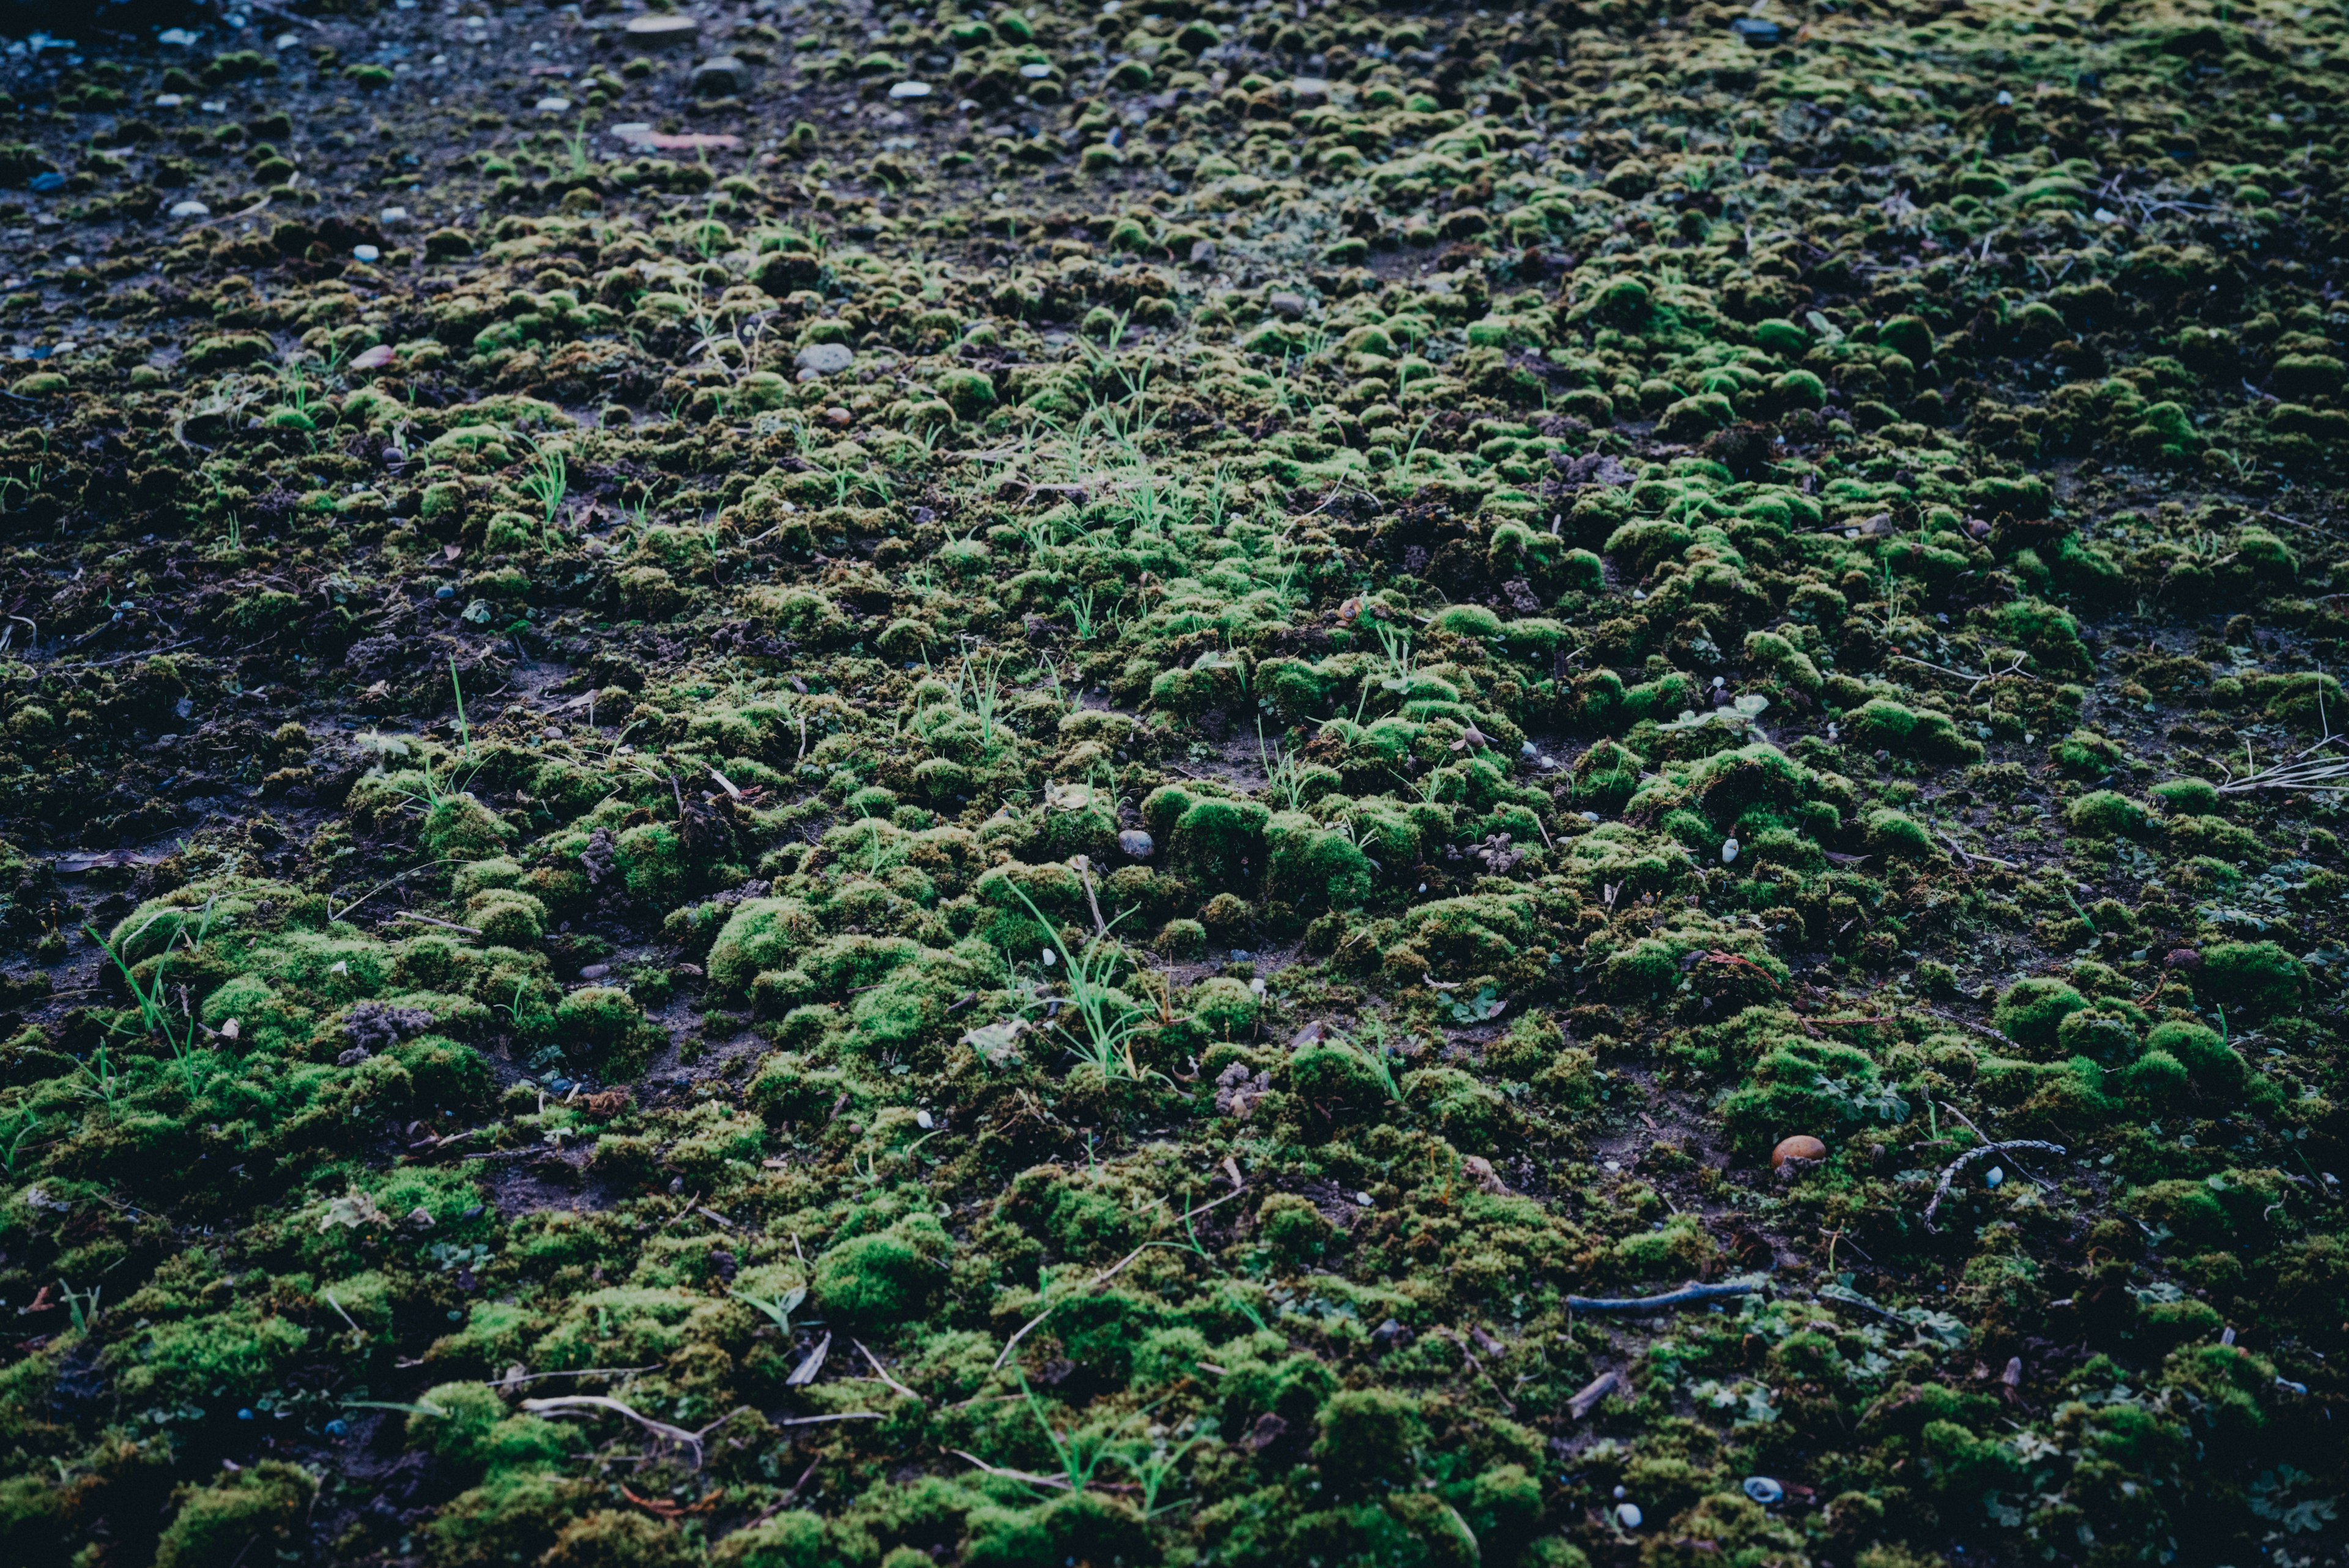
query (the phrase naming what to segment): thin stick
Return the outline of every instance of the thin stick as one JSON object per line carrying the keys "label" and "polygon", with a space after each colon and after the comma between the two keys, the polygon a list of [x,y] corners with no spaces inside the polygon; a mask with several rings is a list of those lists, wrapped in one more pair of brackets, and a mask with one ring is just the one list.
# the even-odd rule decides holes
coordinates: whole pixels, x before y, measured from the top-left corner
{"label": "thin stick", "polygon": [[[1950,1114],[1983,1143],[1992,1142],[1984,1132],[1958,1108],[1947,1102],[1940,1102],[1940,1108]],[[2022,1167],[2017,1161],[2017,1169],[2046,1190],[2055,1190],[2055,1183],[2038,1177]]]}
{"label": "thin stick", "polygon": [[403,910],[395,912],[391,918],[396,920],[408,920],[476,937],[482,935],[481,929],[411,911]]}
{"label": "thin stick", "polygon": [[883,1412],[854,1411],[841,1413],[787,1418],[773,1422],[778,1427],[791,1427],[847,1421],[886,1418]]}
{"label": "thin stick", "polygon": [[1565,1299],[1569,1310],[1587,1312],[1621,1312],[1640,1313],[1663,1310],[1754,1293],[1764,1288],[1759,1281],[1713,1284],[1691,1284],[1675,1291],[1648,1297],[1596,1298],[1570,1295]]}
{"label": "thin stick", "polygon": [[1921,1010],[1931,1015],[1959,1025],[1996,1042],[2019,1055],[2024,1054],[2022,1047],[2009,1037],[1991,1026],[1970,1020],[1940,1009],[1929,1007]]}
{"label": "thin stick", "polygon": [[554,1371],[522,1374],[499,1379],[496,1386],[510,1386],[531,1381],[565,1377],[585,1377],[631,1375],[658,1369],[659,1363],[642,1366],[631,1367],[585,1369],[574,1371]]}
{"label": "thin stick", "polygon": [[926,1402],[920,1395],[895,1379],[890,1375],[872,1352],[858,1340],[852,1338],[852,1344],[865,1358],[878,1379],[894,1391],[918,1403]]}
{"label": "thin stick", "polygon": [[1617,1371],[1609,1370],[1602,1373],[1571,1397],[1568,1403],[1570,1417],[1578,1421],[1584,1418],[1591,1408],[1621,1386],[1621,1378]]}
{"label": "thin stick", "polygon": [[[1020,1341],[1030,1333],[1043,1323],[1066,1297],[1052,1303],[1012,1334],[992,1365],[991,1370],[999,1370]],[[1144,1242],[1114,1264],[1096,1274],[1081,1290],[1096,1289],[1130,1264],[1153,1245],[1168,1243]]]}
{"label": "thin stick", "polygon": [[586,1409],[608,1410],[636,1422],[649,1431],[692,1451],[694,1469],[700,1469],[704,1450],[699,1434],[647,1417],[619,1400],[599,1396],[567,1396],[550,1398],[524,1399],[521,1406],[525,1412],[555,1415],[578,1413]]}
{"label": "thin stick", "polygon": [[2059,1157],[2066,1152],[2064,1147],[2039,1140],[2010,1140],[1980,1145],[1961,1154],[1942,1170],[1933,1198],[1925,1211],[1922,1221],[1929,1233],[1940,1234],[1932,1220],[1943,1199],[1947,1197],[1955,1176],[1965,1166],[1978,1158],[2000,1151],[2023,1147],[2047,1150]]}
{"label": "thin stick", "polygon": [[1070,1483],[1066,1479],[1018,1470],[996,1466],[959,1449],[948,1450],[987,1473],[1018,1480],[1030,1485],[1070,1490]]}

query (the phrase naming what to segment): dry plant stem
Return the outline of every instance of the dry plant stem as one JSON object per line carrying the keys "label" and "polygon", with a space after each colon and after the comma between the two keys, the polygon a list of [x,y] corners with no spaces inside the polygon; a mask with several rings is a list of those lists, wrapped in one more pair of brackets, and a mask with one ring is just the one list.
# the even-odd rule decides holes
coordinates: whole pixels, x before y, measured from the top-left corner
{"label": "dry plant stem", "polygon": [[1712,1284],[1692,1283],[1675,1291],[1647,1297],[1586,1297],[1571,1294],[1565,1299],[1570,1311],[1602,1313],[1640,1313],[1659,1311],[1743,1296],[1759,1292],[1764,1286],[1757,1282],[1738,1282]]}
{"label": "dry plant stem", "polygon": [[1585,1418],[1592,1408],[1623,1385],[1619,1372],[1611,1369],[1600,1374],[1571,1397],[1568,1402],[1570,1418],[1578,1421]]}
{"label": "dry plant stem", "polygon": [[[1956,1119],[1983,1144],[1994,1141],[1958,1108],[1946,1101],[1940,1101],[1940,1107]],[[2056,1184],[2039,1177],[2022,1167],[2018,1161],[2016,1169],[2045,1190],[2054,1191]]]}
{"label": "dry plant stem", "polygon": [[2017,1148],[2042,1149],[2059,1157],[2066,1153],[2064,1147],[2040,1140],[2009,1140],[1981,1145],[1961,1154],[1942,1169],[1933,1198],[1926,1209],[1922,1221],[1929,1233],[1940,1234],[1932,1220],[1942,1200],[1947,1197],[1953,1180],[1961,1169],[1972,1161],[1987,1155]]}
{"label": "dry plant stem", "polygon": [[[1045,1321],[1061,1302],[1055,1300],[1012,1334],[992,1365],[991,1370],[999,1370],[1022,1339]],[[1173,1246],[1176,1243],[1152,1241],[1143,1243],[1116,1262],[1094,1276],[1080,1291],[1096,1290],[1154,1246]],[[1240,1194],[1245,1189],[1241,1188],[1187,1212],[1195,1217]]]}
{"label": "dry plant stem", "polygon": [[648,1417],[619,1400],[599,1396],[566,1396],[523,1400],[522,1407],[525,1412],[550,1415],[576,1414],[590,1410],[608,1411],[632,1420],[657,1436],[691,1451],[693,1469],[700,1469],[704,1455],[701,1434]]}
{"label": "dry plant stem", "polygon": [[852,1338],[852,1343],[864,1356],[872,1368],[877,1379],[889,1388],[902,1396],[920,1403],[925,1402],[923,1397],[891,1376],[872,1351],[860,1341]]}

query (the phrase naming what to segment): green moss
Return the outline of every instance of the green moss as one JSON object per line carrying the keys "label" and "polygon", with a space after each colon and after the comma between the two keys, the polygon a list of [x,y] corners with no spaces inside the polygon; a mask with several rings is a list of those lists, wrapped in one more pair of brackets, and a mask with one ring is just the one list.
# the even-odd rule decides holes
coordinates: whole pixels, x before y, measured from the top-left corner
{"label": "green moss", "polygon": [[1823,680],[1815,662],[1785,638],[1773,632],[1756,630],[1747,634],[1743,647],[1746,658],[1779,680],[1805,693],[1816,695],[1823,689]]}
{"label": "green moss", "polygon": [[1382,1389],[1361,1389],[1337,1393],[1322,1405],[1317,1421],[1319,1431],[1310,1453],[1325,1484],[1340,1496],[1367,1492],[1382,1482],[1407,1481],[1414,1473],[1419,1448],[1428,1439],[1426,1425],[1416,1401],[1406,1394]]}
{"label": "green moss", "polygon": [[2075,989],[2061,981],[2044,978],[2031,978],[2017,981],[1998,999],[1992,1020],[1999,1030],[2023,1046],[2050,1052],[2057,1046],[2059,1028],[2065,1019],[2089,1005]]}
{"label": "green moss", "polygon": [[1866,823],[1871,849],[1889,857],[1920,859],[1931,859],[1940,852],[1928,830],[1914,819],[1899,812],[1886,808],[1880,808],[1868,814]]}
{"label": "green moss", "polygon": [[920,1313],[941,1281],[939,1269],[926,1248],[904,1232],[891,1231],[852,1238],[827,1251],[816,1262],[812,1282],[813,1293],[824,1311],[850,1323],[885,1325],[904,1321]]}
{"label": "green moss", "polygon": [[2206,949],[2195,978],[2196,993],[2252,1018],[2264,1018],[2297,1010],[2308,993],[2308,979],[2305,968],[2276,941],[2225,942]]}
{"label": "green moss", "polygon": [[740,997],[759,972],[785,967],[820,934],[804,904],[789,898],[747,899],[729,917],[712,944],[706,968],[711,985],[721,996]]}
{"label": "green moss", "polygon": [[2140,836],[2150,830],[2151,820],[2142,804],[2111,790],[2095,790],[2077,797],[2066,806],[2065,821],[2074,831],[2103,836]]}
{"label": "green moss", "polygon": [[2214,815],[2220,808],[2220,798],[2215,787],[2205,781],[2198,779],[2172,779],[2154,785],[2149,792],[2166,812],[2185,815]]}
{"label": "green moss", "polygon": [[317,1490],[318,1481],[297,1465],[268,1459],[202,1486],[181,1487],[174,1495],[176,1512],[155,1546],[155,1568],[227,1568],[247,1558],[257,1542],[274,1553],[295,1545],[296,1530]]}

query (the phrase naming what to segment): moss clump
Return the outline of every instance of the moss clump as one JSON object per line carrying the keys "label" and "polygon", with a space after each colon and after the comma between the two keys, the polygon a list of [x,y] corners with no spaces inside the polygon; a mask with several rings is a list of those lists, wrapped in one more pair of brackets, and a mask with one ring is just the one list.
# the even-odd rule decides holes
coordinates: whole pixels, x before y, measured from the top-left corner
{"label": "moss clump", "polygon": [[598,1510],[566,1524],[538,1562],[541,1568],[695,1568],[704,1560],[698,1545],[673,1524],[658,1522],[641,1512]]}
{"label": "moss clump", "polygon": [[721,996],[740,997],[760,972],[784,968],[821,933],[803,902],[786,898],[745,899],[729,917],[712,944],[706,967],[711,985]]}
{"label": "moss clump", "polygon": [[1870,848],[1886,857],[1916,859],[1930,859],[1940,852],[1925,826],[1903,813],[1885,807],[1869,813],[1866,823]]}
{"label": "moss clump", "polygon": [[1816,695],[1823,690],[1824,680],[1814,660],[1786,639],[1774,632],[1756,630],[1747,634],[1743,647],[1746,659],[1806,695]]}
{"label": "moss clump", "polygon": [[317,1490],[318,1480],[296,1465],[270,1459],[202,1486],[181,1487],[174,1495],[175,1514],[155,1546],[155,1568],[227,1568],[246,1558],[257,1542],[274,1553],[293,1543],[296,1529]]}
{"label": "moss clump", "polygon": [[2075,831],[2100,836],[2139,836],[2150,830],[2151,819],[2141,803],[2110,790],[2095,790],[2077,797],[2066,806],[2065,823]]}
{"label": "moss clump", "polygon": [[2212,815],[2219,811],[2221,798],[2214,786],[2200,779],[2173,779],[2156,784],[2149,792],[2166,812],[2181,815]]}
{"label": "moss clump", "polygon": [[2309,991],[2306,968],[2274,940],[2220,943],[2205,950],[2194,981],[2198,994],[2252,1017],[2262,1018],[2290,1012],[2301,1006]]}
{"label": "moss clump", "polygon": [[1928,711],[1922,712],[1886,697],[1870,698],[1846,720],[1855,742],[1896,754],[1914,756],[1930,762],[1969,763],[1979,761],[1984,753],[1981,744],[1959,734],[1948,715]]}
{"label": "moss clump", "polygon": [[1340,1496],[1366,1492],[1381,1483],[1407,1480],[1413,1472],[1418,1450],[1427,1438],[1427,1427],[1417,1402],[1408,1395],[1381,1388],[1339,1392],[1323,1404],[1317,1418],[1318,1435],[1310,1453],[1325,1484]]}
{"label": "moss clump", "polygon": [[827,1251],[816,1262],[812,1282],[813,1294],[824,1311],[850,1323],[883,1325],[901,1322],[919,1313],[942,1281],[933,1255],[943,1240],[933,1221],[927,1226],[850,1238]]}
{"label": "moss clump", "polygon": [[2050,978],[2033,978],[2019,981],[1998,999],[1992,1020],[1997,1028],[2022,1045],[2043,1051],[2053,1051],[2058,1044],[2058,1031],[2066,1018],[2087,1008],[2087,1001],[2071,985]]}

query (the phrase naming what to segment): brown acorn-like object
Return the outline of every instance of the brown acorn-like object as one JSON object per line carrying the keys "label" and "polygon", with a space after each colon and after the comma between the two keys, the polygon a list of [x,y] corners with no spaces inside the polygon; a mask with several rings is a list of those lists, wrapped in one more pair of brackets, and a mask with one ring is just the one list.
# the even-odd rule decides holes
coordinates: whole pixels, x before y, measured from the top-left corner
{"label": "brown acorn-like object", "polygon": [[1808,1135],[1795,1135],[1783,1139],[1774,1149],[1771,1156],[1771,1164],[1774,1170],[1784,1168],[1789,1161],[1813,1162],[1824,1159],[1827,1153],[1826,1146],[1818,1138]]}

